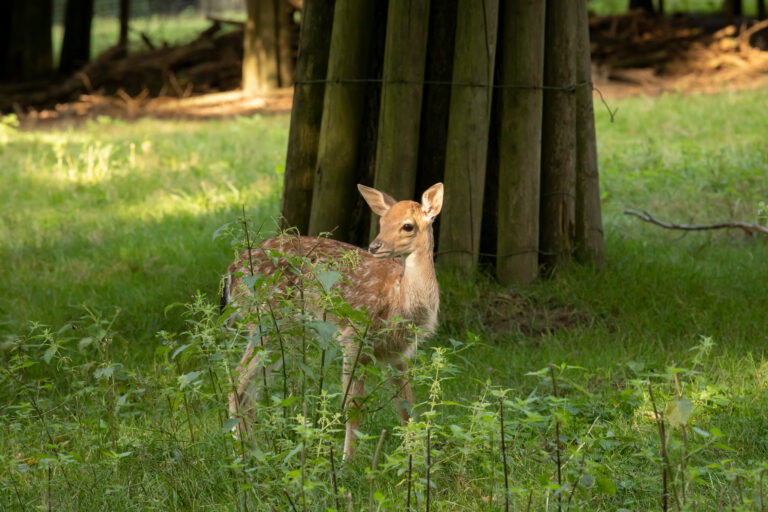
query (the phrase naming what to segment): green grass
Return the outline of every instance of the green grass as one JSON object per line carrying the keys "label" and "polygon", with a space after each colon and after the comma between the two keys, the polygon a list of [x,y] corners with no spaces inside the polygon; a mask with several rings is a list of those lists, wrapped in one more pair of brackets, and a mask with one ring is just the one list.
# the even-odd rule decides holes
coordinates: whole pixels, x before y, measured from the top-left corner
{"label": "green grass", "polygon": [[[506,307],[493,280],[440,273],[442,300],[440,333],[424,347],[415,375],[418,418],[430,422],[435,441],[432,510],[503,510],[503,475],[498,447],[497,394],[504,394],[512,509],[524,511],[530,492],[533,510],[556,509],[557,490],[552,478],[555,417],[559,418],[564,466],[563,502],[578,481],[572,504],[584,510],[660,510],[661,484],[660,444],[652,421],[647,382],[652,382],[659,408],[674,402],[673,374],[677,374],[683,397],[695,406],[688,423],[687,478],[699,478],[688,490],[688,509],[713,510],[758,510],[760,472],[768,462],[767,241],[737,232],[688,233],[666,231],[622,214],[624,208],[646,209],[664,220],[705,223],[726,219],[766,222],[757,205],[768,198],[767,91],[703,96],[667,95],[610,102],[620,110],[613,124],[602,107],[596,110],[608,266],[598,272],[578,266],[555,278],[513,291],[533,307],[541,326],[562,307],[574,312],[567,327],[527,337],[513,321],[506,330],[494,330],[495,311]],[[77,126],[30,131],[0,130],[0,290],[3,371],[0,378],[0,476],[0,506],[10,509],[47,508],[49,487],[53,508],[92,510],[268,510],[267,501],[284,510],[289,505],[275,489],[285,489],[298,501],[298,455],[236,457],[237,446],[221,430],[223,397],[198,374],[231,354],[209,348],[205,332],[218,337],[213,307],[198,301],[191,317],[168,304],[191,301],[198,290],[215,303],[221,274],[234,253],[227,236],[212,238],[218,227],[236,220],[244,203],[253,226],[270,225],[277,211],[288,124],[286,115],[204,122],[144,120],[132,124],[104,119]],[[376,485],[381,510],[404,510],[407,444],[392,432],[396,414],[387,407],[365,417],[360,429],[368,436],[356,460],[339,470],[340,485],[354,494],[355,510],[367,510],[368,468],[380,429],[388,429]],[[319,445],[307,471],[311,511],[332,507],[328,461]],[[424,509],[424,423],[412,427],[420,507]],[[265,410],[264,431],[270,434],[297,426],[294,414],[284,420],[279,407]],[[669,427],[671,462],[676,468],[685,453],[680,430]],[[554,363],[562,398],[553,400],[548,373],[538,371]],[[340,453],[341,433],[312,434],[312,440],[332,439]],[[466,351],[452,355],[450,338],[470,343]],[[29,331],[32,320],[52,327],[48,335],[42,327]],[[445,348],[447,361],[432,359],[437,348]],[[339,384],[328,378],[328,391],[339,393]],[[431,417],[430,390],[438,399]]]}
{"label": "green grass", "polygon": [[[164,44],[173,45],[185,44],[193,40],[202,32],[211,26],[211,21],[207,20],[204,14],[191,11],[186,11],[174,16],[167,16],[157,15],[133,17],[130,22],[129,39],[129,51],[142,51],[148,48],[142,40],[141,33],[145,34],[156,47],[160,47]],[[108,17],[102,16],[95,16],[92,23],[91,34],[91,59],[96,57],[117,43],[119,38],[119,19],[117,15]],[[58,62],[61,49],[63,34],[63,24],[53,24],[52,33],[54,61]],[[232,12],[216,13],[223,19],[244,20],[246,13],[242,12]],[[221,28],[222,32],[234,30],[234,25],[224,24]]]}
{"label": "green grass", "polygon": [[[718,13],[723,11],[723,0],[665,0],[665,14],[681,12],[686,13]],[[629,4],[629,0],[589,0],[589,9],[599,15],[606,15],[627,12]],[[743,0],[743,9],[745,15],[755,15],[757,12],[757,0]],[[653,4],[658,5],[656,1]]]}

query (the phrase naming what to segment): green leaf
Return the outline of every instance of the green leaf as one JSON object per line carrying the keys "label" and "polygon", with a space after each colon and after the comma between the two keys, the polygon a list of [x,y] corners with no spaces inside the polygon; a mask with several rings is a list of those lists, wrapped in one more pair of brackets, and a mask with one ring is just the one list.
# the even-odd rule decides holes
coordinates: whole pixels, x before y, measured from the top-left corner
{"label": "green leaf", "polygon": [[596,481],[595,477],[592,474],[586,473],[580,478],[579,485],[588,488],[592,487],[595,483]]}
{"label": "green leaf", "polygon": [[200,375],[204,373],[203,371],[193,371],[178,377],[179,385],[180,383],[180,389],[184,389],[187,386],[193,383]]}
{"label": "green leaf", "polygon": [[374,500],[378,502],[381,502],[385,497],[383,493],[379,491],[375,491],[374,494]]}
{"label": "green leaf", "polygon": [[679,399],[676,399],[668,403],[665,409],[665,413],[664,413],[672,428],[675,428],[682,425],[683,426],[687,425],[688,420],[694,408],[693,403],[683,397]]}
{"label": "green leaf", "polygon": [[258,274],[252,274],[254,275],[243,276],[242,280],[247,289],[252,290],[250,291],[255,291],[257,283],[259,285],[265,276]]}
{"label": "green leaf", "polygon": [[230,223],[226,223],[215,230],[212,236],[212,239],[215,240],[230,226]]}
{"label": "green leaf", "polygon": [[171,360],[174,360],[176,357],[178,355],[192,345],[189,344],[185,344],[176,349],[172,355]]}
{"label": "green leaf", "polygon": [[326,293],[330,293],[332,286],[341,278],[341,274],[336,271],[330,271],[326,270],[319,273],[317,277],[318,280]]}
{"label": "green leaf", "polygon": [[596,480],[598,489],[601,494],[612,495],[616,495],[616,488],[614,483],[611,479],[603,477],[598,477]]}
{"label": "green leaf", "polygon": [[321,349],[327,349],[330,344],[334,341],[337,328],[336,324],[329,322],[317,320],[318,321],[312,321],[307,324],[309,328],[316,332],[318,340],[318,344]]}
{"label": "green leaf", "polygon": [[50,364],[50,362],[57,350],[57,347],[53,346],[47,349],[43,355],[42,358],[46,363],[46,364]]}
{"label": "green leaf", "polygon": [[78,345],[78,349],[81,351],[88,347],[89,346],[93,343],[94,339],[90,337],[84,337],[79,341]]}
{"label": "green leaf", "polygon": [[240,422],[240,418],[229,418],[223,423],[222,428],[222,432],[227,433],[231,432],[234,427]]}

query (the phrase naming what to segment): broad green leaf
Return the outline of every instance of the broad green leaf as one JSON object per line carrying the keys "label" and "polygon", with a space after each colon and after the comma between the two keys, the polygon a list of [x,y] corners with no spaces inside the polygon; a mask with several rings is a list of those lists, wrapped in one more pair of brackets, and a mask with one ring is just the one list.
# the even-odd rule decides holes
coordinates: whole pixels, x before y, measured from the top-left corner
{"label": "broad green leaf", "polygon": [[581,478],[579,482],[579,484],[583,486],[584,487],[589,488],[593,486],[595,484],[596,480],[594,476],[593,475],[589,473],[585,473]]}
{"label": "broad green leaf", "polygon": [[318,321],[312,321],[307,324],[309,328],[317,333],[318,340],[318,344],[321,349],[327,349],[330,343],[334,341],[337,328],[336,324],[329,322],[317,320]]}
{"label": "broad green leaf", "polygon": [[598,477],[596,480],[598,489],[601,494],[612,495],[616,495],[616,488],[614,483],[611,479],[603,477]]}
{"label": "broad green leaf", "polygon": [[193,383],[200,375],[204,373],[203,371],[193,371],[178,377],[179,385],[180,383],[180,389],[184,389],[187,386]]}
{"label": "broad green leaf", "polygon": [[326,293],[330,293],[330,291],[334,284],[340,279],[341,275],[339,272],[326,270],[321,272],[317,276],[317,278]]}
{"label": "broad green leaf", "polygon": [[693,410],[693,403],[683,397],[679,399],[676,399],[668,403],[665,409],[665,415],[671,427],[674,428],[687,425],[688,420]]}
{"label": "broad green leaf", "polygon": [[225,421],[224,422],[222,426],[222,431],[225,433],[231,432],[234,427],[240,422],[240,418],[230,418]]}

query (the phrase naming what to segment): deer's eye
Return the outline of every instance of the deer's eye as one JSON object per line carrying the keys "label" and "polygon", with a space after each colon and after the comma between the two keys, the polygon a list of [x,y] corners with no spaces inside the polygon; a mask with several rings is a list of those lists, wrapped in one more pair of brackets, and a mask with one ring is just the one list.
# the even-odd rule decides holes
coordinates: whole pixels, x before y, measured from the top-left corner
{"label": "deer's eye", "polygon": [[402,228],[404,231],[409,232],[413,231],[414,227],[413,224],[407,223],[405,224],[404,224]]}

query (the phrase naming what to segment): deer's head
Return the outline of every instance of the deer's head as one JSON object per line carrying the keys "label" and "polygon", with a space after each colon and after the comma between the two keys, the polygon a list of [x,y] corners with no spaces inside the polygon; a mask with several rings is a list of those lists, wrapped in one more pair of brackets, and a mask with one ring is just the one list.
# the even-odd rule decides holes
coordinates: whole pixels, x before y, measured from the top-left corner
{"label": "deer's head", "polygon": [[380,216],[380,228],[378,236],[372,241],[369,247],[369,252],[379,258],[405,257],[419,249],[432,249],[432,223],[441,210],[443,201],[443,183],[437,183],[423,193],[421,203],[413,201],[397,201],[387,194],[369,187],[358,185],[358,189],[373,212]]}

